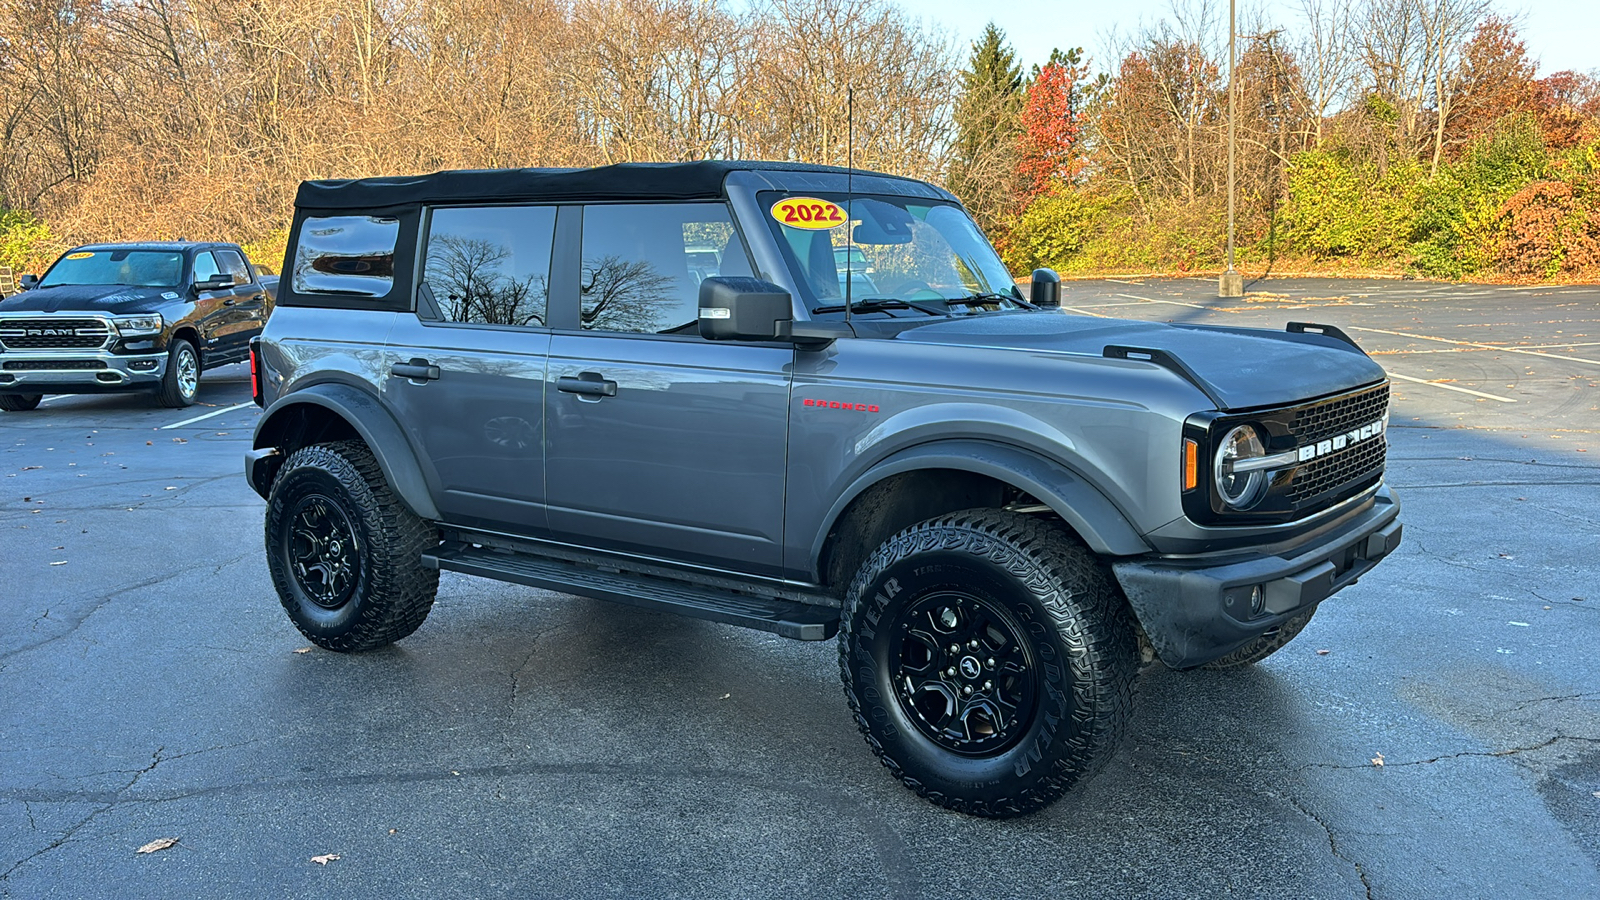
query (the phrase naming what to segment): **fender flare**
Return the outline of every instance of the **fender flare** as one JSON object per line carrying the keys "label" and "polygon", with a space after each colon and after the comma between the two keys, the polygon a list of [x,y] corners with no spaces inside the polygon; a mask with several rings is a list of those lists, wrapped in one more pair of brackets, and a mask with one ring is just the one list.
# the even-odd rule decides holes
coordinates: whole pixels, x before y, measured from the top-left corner
{"label": "fender flare", "polygon": [[1069,468],[1030,451],[1007,445],[969,440],[953,440],[922,444],[898,451],[875,464],[857,477],[832,505],[810,549],[813,564],[820,560],[827,538],[850,503],[865,490],[889,476],[919,469],[955,469],[992,477],[1029,493],[1064,519],[1096,554],[1127,556],[1150,553],[1151,548],[1123,514],[1097,487]]}
{"label": "fender flare", "polygon": [[369,392],[343,383],[327,382],[298,389],[281,397],[266,410],[255,430],[252,445],[256,451],[276,447],[289,413],[299,406],[316,406],[330,411],[351,425],[374,455],[387,482],[409,510],[422,519],[436,521],[440,519],[427,478],[408,437],[391,413]]}

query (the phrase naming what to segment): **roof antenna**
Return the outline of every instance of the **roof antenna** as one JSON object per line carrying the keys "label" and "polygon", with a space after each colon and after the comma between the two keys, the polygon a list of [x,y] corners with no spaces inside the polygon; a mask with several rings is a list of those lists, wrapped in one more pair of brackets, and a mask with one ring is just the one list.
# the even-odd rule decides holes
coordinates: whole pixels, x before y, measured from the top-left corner
{"label": "roof antenna", "polygon": [[853,181],[853,85],[847,85],[847,186],[845,210],[846,246],[845,321],[848,328],[851,320],[853,269],[852,243]]}

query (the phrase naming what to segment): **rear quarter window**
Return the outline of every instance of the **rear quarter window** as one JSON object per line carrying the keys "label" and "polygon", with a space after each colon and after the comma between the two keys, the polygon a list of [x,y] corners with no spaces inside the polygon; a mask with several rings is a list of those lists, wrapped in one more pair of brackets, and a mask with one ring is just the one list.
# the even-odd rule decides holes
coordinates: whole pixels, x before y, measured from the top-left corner
{"label": "rear quarter window", "polygon": [[349,216],[307,217],[303,220],[292,256],[292,287],[296,294],[308,295],[326,294],[380,299],[388,296],[394,287],[396,248],[400,231],[399,219],[394,217],[353,215]]}

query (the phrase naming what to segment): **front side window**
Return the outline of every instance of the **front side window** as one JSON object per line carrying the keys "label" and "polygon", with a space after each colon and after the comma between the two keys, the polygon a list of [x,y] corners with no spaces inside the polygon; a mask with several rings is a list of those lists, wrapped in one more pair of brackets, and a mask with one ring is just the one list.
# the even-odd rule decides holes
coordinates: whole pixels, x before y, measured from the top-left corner
{"label": "front side window", "polygon": [[75,250],[66,254],[54,264],[41,280],[39,287],[44,288],[66,285],[122,285],[146,287],[177,288],[182,281],[183,257],[182,252],[113,249],[109,250]]}
{"label": "front side window", "polygon": [[193,269],[193,279],[196,283],[210,280],[219,275],[221,271],[212,253],[208,251],[203,251],[196,254]]}
{"label": "front side window", "polygon": [[694,332],[697,321],[699,283],[709,276],[752,275],[748,255],[724,204],[718,203],[598,205],[586,207],[583,220],[580,324],[583,329],[641,333]]}
{"label": "front side window", "polygon": [[376,298],[386,296],[393,286],[395,249],[399,232],[399,220],[392,217],[362,216],[335,216],[331,217],[308,217],[302,222],[293,257],[292,289],[298,294],[344,294]]}
{"label": "front side window", "polygon": [[766,191],[758,196],[771,227],[798,278],[811,310],[842,305],[848,292],[851,303],[874,300],[896,300],[942,308],[946,301],[991,297],[1020,300],[1013,278],[971,218],[957,205],[904,197],[831,194],[795,195]]}
{"label": "front side window", "polygon": [[432,211],[422,288],[417,301],[420,316],[449,322],[542,327],[547,323],[548,287],[556,212],[554,207],[516,207],[444,208]]}

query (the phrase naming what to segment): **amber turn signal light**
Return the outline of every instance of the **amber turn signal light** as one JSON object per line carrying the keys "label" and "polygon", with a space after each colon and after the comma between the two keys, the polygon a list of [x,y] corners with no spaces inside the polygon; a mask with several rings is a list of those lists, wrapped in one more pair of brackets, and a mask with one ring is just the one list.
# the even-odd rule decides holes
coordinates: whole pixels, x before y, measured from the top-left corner
{"label": "amber turn signal light", "polygon": [[1198,447],[1197,442],[1191,439],[1184,439],[1184,448],[1183,488],[1185,491],[1194,489],[1198,487],[1199,468],[1198,463]]}

